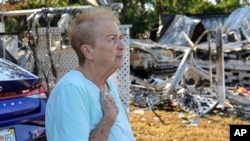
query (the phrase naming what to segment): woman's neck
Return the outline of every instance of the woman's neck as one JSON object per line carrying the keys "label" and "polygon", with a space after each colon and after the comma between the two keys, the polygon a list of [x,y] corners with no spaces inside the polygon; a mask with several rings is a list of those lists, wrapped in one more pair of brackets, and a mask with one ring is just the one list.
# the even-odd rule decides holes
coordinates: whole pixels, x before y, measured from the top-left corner
{"label": "woman's neck", "polygon": [[108,78],[107,76],[105,77],[100,73],[94,70],[88,69],[88,67],[79,66],[78,69],[84,76],[85,77],[89,80],[93,82],[101,91],[108,91],[110,90],[108,85],[107,82],[107,78]]}

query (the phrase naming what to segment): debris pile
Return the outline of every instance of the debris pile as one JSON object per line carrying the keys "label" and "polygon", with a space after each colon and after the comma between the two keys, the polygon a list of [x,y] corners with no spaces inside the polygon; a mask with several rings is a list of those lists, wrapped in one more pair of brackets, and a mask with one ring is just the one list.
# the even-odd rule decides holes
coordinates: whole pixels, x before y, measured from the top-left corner
{"label": "debris pile", "polygon": [[[144,40],[131,40],[130,52],[131,82],[130,102],[140,107],[147,107],[152,110],[156,108],[167,106],[177,106],[181,109],[190,113],[197,117],[204,116],[215,109],[228,114],[236,115],[245,119],[250,119],[250,79],[249,75],[250,71],[249,51],[250,41],[250,15],[245,13],[250,13],[250,7],[245,7],[236,10],[230,14],[223,26],[221,23],[215,23],[215,30],[206,30],[200,21],[195,19],[191,19],[185,16],[171,16],[168,20],[172,19],[172,22],[166,22],[168,27],[160,28],[164,30],[161,34],[161,38],[156,42],[148,39]],[[194,32],[196,28],[203,29],[202,32]],[[240,15],[248,15],[246,16],[238,16]]]}

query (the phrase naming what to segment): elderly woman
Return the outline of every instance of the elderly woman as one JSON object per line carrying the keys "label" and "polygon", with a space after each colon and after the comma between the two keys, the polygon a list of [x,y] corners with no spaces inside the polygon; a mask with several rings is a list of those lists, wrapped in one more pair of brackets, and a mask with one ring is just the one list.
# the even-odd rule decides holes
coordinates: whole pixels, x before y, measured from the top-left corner
{"label": "elderly woman", "polygon": [[134,136],[129,123],[128,117],[123,107],[116,88],[111,76],[116,70],[122,66],[123,62],[123,52],[125,47],[121,39],[121,34],[119,30],[119,21],[117,17],[113,15],[111,11],[105,8],[97,7],[84,9],[81,14],[77,16],[71,25],[70,36],[71,45],[78,56],[79,66],[76,70],[71,70],[61,78],[53,89],[48,100],[46,110],[46,131],[48,141],[107,141],[135,141]]}

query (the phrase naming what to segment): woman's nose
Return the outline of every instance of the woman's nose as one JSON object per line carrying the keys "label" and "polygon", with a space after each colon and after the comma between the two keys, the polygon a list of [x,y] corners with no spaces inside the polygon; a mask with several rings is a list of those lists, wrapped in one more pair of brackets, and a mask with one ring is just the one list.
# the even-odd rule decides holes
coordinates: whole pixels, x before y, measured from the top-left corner
{"label": "woman's nose", "polygon": [[122,50],[126,49],[125,48],[125,45],[123,41],[121,39],[119,42],[118,48]]}

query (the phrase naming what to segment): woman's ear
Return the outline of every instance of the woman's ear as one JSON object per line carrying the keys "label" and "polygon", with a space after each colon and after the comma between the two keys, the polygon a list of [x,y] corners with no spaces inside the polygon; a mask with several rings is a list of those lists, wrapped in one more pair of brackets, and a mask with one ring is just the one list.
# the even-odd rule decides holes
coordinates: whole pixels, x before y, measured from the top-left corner
{"label": "woman's ear", "polygon": [[92,60],[93,57],[92,52],[92,47],[88,45],[81,45],[80,49],[82,53],[87,59]]}

